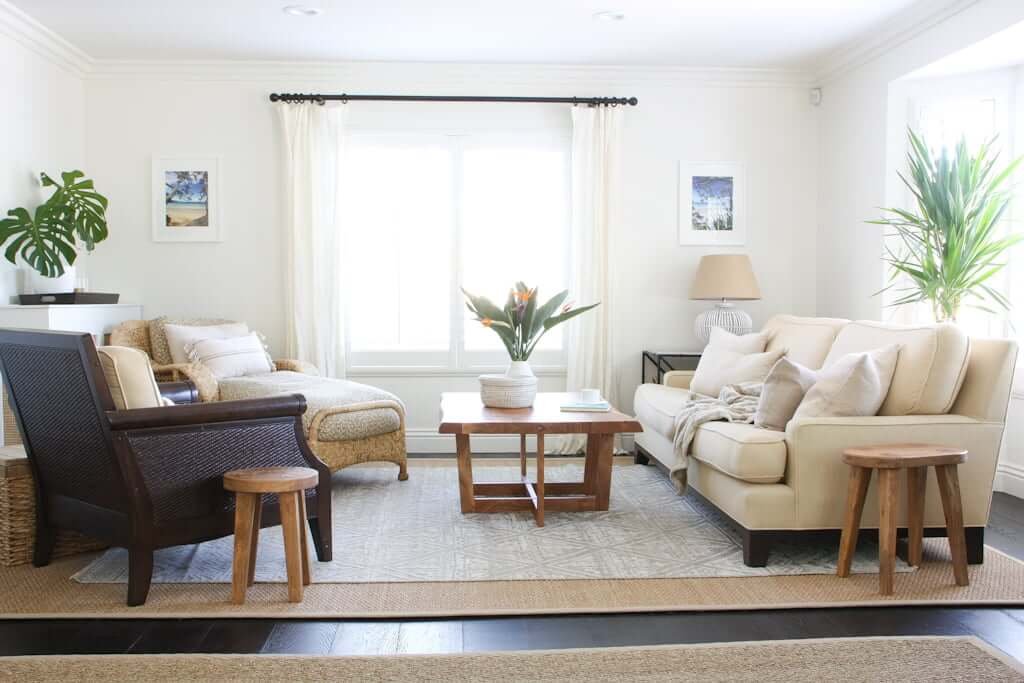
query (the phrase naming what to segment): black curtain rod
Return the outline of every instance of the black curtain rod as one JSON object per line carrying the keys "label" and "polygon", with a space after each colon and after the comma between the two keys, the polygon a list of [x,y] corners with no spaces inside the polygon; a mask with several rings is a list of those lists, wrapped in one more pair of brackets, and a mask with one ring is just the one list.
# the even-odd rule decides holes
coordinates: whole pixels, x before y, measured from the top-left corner
{"label": "black curtain rod", "polygon": [[636,97],[625,98],[607,97],[513,97],[491,96],[438,96],[416,95],[368,95],[332,94],[272,93],[269,97],[271,102],[285,102],[292,103],[309,101],[322,105],[329,101],[388,101],[411,102],[476,102],[499,103],[554,103],[595,106],[604,105],[613,106],[624,105],[635,106],[638,102]]}

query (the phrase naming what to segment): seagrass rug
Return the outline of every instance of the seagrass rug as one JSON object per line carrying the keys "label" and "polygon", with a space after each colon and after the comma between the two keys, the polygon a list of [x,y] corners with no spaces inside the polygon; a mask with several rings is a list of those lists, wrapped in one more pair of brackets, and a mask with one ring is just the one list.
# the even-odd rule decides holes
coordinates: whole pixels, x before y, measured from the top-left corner
{"label": "seagrass rug", "polygon": [[1024,681],[1022,665],[973,637],[889,637],[825,639],[590,649],[552,650],[461,654],[342,657],[290,655],[126,655],[1,657],[0,678],[27,680],[266,681],[345,680],[400,681],[486,681],[500,678],[521,681],[671,681],[789,683],[831,681]]}
{"label": "seagrass rug", "polygon": [[[663,475],[653,468],[617,463],[613,476],[611,509],[607,512],[550,514],[546,527],[538,528],[527,513],[461,515],[452,460],[410,462],[410,481],[396,482],[393,468],[374,466],[351,467],[335,475],[335,562],[313,564],[314,580],[299,605],[286,602],[279,529],[266,529],[261,535],[257,580],[243,606],[229,605],[230,539],[167,550],[158,556],[155,580],[145,606],[126,608],[123,551],[114,550],[58,560],[43,569],[24,566],[0,569],[0,617],[196,617],[353,618],[735,609],[896,604],[1024,604],[1024,564],[987,547],[985,564],[970,567],[970,586],[955,587],[945,539],[926,539],[924,566],[897,574],[895,596],[878,595],[876,547],[865,544],[855,566],[859,573],[845,580],[834,577],[835,547],[829,543],[776,547],[766,569],[744,567],[737,533],[716,512],[687,497],[677,496]],[[479,479],[504,478],[517,469],[506,461],[482,461],[475,473]],[[571,460],[551,467],[552,479],[577,477],[579,465]]]}

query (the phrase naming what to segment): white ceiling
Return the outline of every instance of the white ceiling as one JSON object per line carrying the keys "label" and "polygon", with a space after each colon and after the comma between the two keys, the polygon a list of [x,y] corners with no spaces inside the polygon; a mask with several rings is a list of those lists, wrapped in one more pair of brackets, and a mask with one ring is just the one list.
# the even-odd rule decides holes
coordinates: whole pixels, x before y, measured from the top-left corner
{"label": "white ceiling", "polygon": [[[227,60],[391,61],[645,65],[811,69],[826,55],[884,30],[893,17],[925,7],[933,8],[950,3],[935,0],[502,0],[276,0],[12,0],[16,6],[94,58],[133,60]],[[298,3],[322,9],[320,17],[287,16],[281,7]],[[592,14],[611,9],[627,13],[624,21],[595,21]]]}

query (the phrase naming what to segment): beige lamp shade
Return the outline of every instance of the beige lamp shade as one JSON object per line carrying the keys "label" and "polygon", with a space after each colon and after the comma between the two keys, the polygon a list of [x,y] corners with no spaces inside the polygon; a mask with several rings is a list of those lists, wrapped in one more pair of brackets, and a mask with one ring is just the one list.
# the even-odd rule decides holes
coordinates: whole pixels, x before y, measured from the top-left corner
{"label": "beige lamp shade", "polygon": [[702,257],[690,291],[690,300],[756,300],[761,298],[761,293],[748,256],[744,254],[711,254]]}

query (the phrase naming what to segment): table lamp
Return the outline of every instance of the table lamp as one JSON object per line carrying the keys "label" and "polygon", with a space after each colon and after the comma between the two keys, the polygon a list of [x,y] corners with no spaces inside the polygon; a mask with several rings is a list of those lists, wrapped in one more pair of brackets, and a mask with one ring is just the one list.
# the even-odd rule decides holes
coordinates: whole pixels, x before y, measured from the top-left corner
{"label": "table lamp", "polygon": [[719,327],[734,334],[746,334],[752,332],[752,320],[749,314],[735,307],[729,300],[756,300],[762,297],[748,256],[744,254],[710,254],[701,258],[690,292],[690,300],[709,300],[716,301],[715,307],[700,314],[695,321],[695,335],[706,345],[713,327]]}

